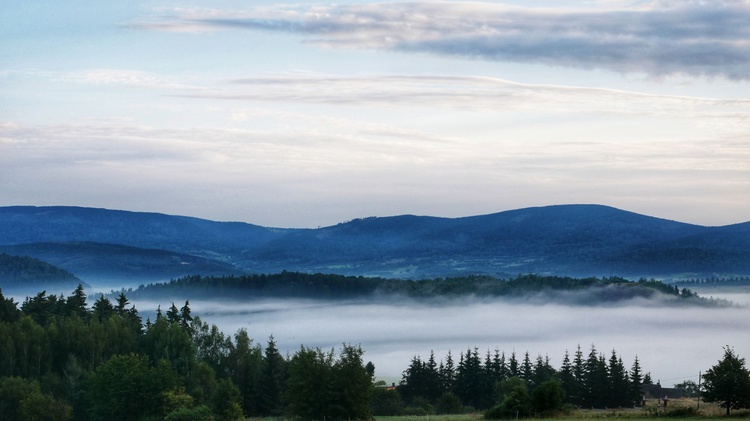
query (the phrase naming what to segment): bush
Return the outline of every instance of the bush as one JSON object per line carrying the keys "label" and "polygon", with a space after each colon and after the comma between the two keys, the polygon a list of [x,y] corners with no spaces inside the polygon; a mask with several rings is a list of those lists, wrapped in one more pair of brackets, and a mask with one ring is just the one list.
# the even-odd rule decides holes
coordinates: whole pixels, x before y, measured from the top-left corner
{"label": "bush", "polygon": [[562,407],[564,392],[559,382],[555,379],[551,379],[540,384],[532,393],[532,406],[534,411],[541,414],[550,414],[558,411]]}
{"label": "bush", "polygon": [[400,396],[395,390],[376,390],[373,396],[372,403],[372,407],[373,415],[378,416],[395,416],[402,415],[404,411],[404,406]]}
{"label": "bush", "polygon": [[436,405],[438,414],[457,414],[463,412],[463,405],[460,399],[454,394],[450,392],[445,392],[438,400]]}
{"label": "bush", "polygon": [[662,416],[677,418],[696,417],[701,415],[699,411],[694,407],[681,407],[668,411]]}
{"label": "bush", "polygon": [[165,416],[164,421],[213,421],[214,419],[210,409],[207,407],[202,405],[189,409],[184,407],[174,410]]}

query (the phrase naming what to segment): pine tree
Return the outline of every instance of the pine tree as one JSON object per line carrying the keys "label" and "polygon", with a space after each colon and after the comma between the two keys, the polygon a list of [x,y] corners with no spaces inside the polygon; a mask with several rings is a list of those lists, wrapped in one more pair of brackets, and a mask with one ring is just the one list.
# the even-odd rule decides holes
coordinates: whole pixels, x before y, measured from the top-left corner
{"label": "pine tree", "polygon": [[566,349],[558,376],[561,386],[565,392],[567,400],[575,403],[577,395],[577,383],[573,373],[573,367],[570,360],[569,352]]}
{"label": "pine tree", "polygon": [[441,363],[441,367],[439,370],[440,378],[440,382],[443,392],[452,392],[454,388],[455,376],[456,375],[455,366],[452,355],[451,351],[449,350],[445,358],[445,363]]}
{"label": "pine tree", "polygon": [[632,365],[629,375],[630,385],[630,394],[629,396],[632,401],[640,404],[642,395],[643,376],[641,370],[640,364],[637,354]]}
{"label": "pine tree", "polygon": [[613,349],[608,363],[609,372],[610,396],[608,400],[608,406],[613,407],[623,407],[632,405],[632,401],[630,399],[630,391],[628,377],[627,373],[621,359],[617,355],[615,350]]}
{"label": "pine tree", "polygon": [[180,315],[177,308],[173,302],[167,313],[166,318],[167,316],[167,321],[171,324],[180,323],[181,320]]}
{"label": "pine tree", "polygon": [[115,313],[115,309],[109,299],[105,297],[102,293],[99,298],[95,301],[92,307],[93,314],[96,319],[100,321],[104,321],[106,320]]}
{"label": "pine tree", "polygon": [[509,377],[520,377],[518,361],[517,360],[515,351],[513,351],[509,360],[508,367],[509,373]]}
{"label": "pine tree", "polygon": [[126,307],[128,303],[129,305],[129,301],[124,292],[121,292],[117,299],[117,305],[115,309],[116,309],[117,314],[121,316],[125,316],[126,312]]}
{"label": "pine tree", "polygon": [[262,415],[279,415],[282,410],[282,396],[284,392],[283,385],[284,387],[286,376],[286,362],[277,349],[273,336],[271,336],[268,341],[264,356],[261,374],[261,390],[259,398],[259,409]]}
{"label": "pine tree", "polygon": [[192,335],[192,330],[191,323],[193,319],[191,315],[191,311],[189,305],[189,300],[186,300],[184,306],[180,310],[180,323],[184,330],[185,330]]}
{"label": "pine tree", "polygon": [[86,295],[83,286],[79,283],[77,287],[74,291],[72,295],[68,297],[66,304],[69,311],[83,318],[87,315],[86,300]]}
{"label": "pine tree", "polygon": [[738,357],[730,347],[726,345],[723,358],[715,365],[705,372],[703,379],[703,399],[708,402],[720,402],[722,406],[726,407],[726,415],[730,415],[730,410],[735,409],[750,408],[750,373],[745,366],[745,358]]}
{"label": "pine tree", "polygon": [[524,357],[521,368],[521,378],[526,382],[528,387],[533,387],[533,369],[532,364],[530,359],[530,355],[528,351],[525,351]]}

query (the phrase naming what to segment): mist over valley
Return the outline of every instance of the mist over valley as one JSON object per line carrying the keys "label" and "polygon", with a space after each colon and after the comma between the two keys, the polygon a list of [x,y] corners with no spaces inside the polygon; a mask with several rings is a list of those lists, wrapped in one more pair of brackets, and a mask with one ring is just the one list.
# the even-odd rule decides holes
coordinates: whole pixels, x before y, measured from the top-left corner
{"label": "mist over valley", "polygon": [[[404,216],[358,219],[318,229],[267,228],[243,223],[216,222],[181,216],[68,207],[0,207],[0,253],[29,256],[59,267],[69,277],[49,289],[48,293],[69,293],[79,281],[87,283],[90,305],[99,294],[131,288],[130,298],[144,317],[154,319],[156,309],[189,301],[194,313],[230,335],[244,327],[255,342],[264,345],[272,334],[284,354],[293,354],[302,346],[338,349],[345,343],[362,345],[366,360],[374,362],[377,377],[396,383],[413,355],[428,356],[432,350],[439,359],[451,351],[454,357],[475,347],[482,353],[498,349],[509,353],[549,356],[554,366],[559,367],[565,351],[572,353],[579,344],[586,353],[592,345],[606,356],[613,348],[628,362],[637,355],[646,371],[666,386],[688,379],[697,380],[698,372],[714,364],[724,345],[734,346],[740,355],[750,352],[750,316],[746,307],[714,305],[683,299],[678,289],[651,290],[635,283],[629,285],[626,278],[653,277],[669,281],[716,276],[744,278],[750,273],[750,222],[714,228],[659,219],[597,205],[571,205],[524,209],[466,218]],[[278,274],[285,270],[296,270],[305,288],[271,292],[225,290],[210,282],[199,289],[157,284],[164,281],[243,279],[251,274]],[[350,288],[370,288],[364,275],[383,277],[377,294],[329,296],[336,289],[305,274],[321,273],[340,274],[335,282]],[[527,286],[540,276],[552,283],[521,293],[496,293],[494,284],[478,282],[485,275]],[[740,304],[750,303],[750,295],[740,287],[731,290],[715,285],[710,288],[695,288],[701,296],[727,299]],[[12,294],[18,302],[40,291],[28,281]],[[582,284],[570,289],[558,287],[572,276],[598,278],[571,278]],[[7,292],[11,286],[6,278],[0,285]]]}
{"label": "mist over valley", "polygon": [[[365,360],[374,362],[378,378],[398,383],[410,360],[416,355],[427,358],[432,350],[442,360],[450,350],[457,361],[460,353],[477,347],[481,354],[498,349],[507,353],[516,352],[519,360],[527,350],[533,359],[539,354],[549,356],[554,366],[559,368],[566,350],[572,354],[578,345],[587,354],[592,344],[607,357],[613,348],[629,365],[637,354],[643,368],[665,387],[687,380],[697,381],[698,372],[712,366],[721,355],[722,345],[732,345],[740,355],[750,353],[750,309],[743,307],[708,308],[702,307],[663,307],[648,301],[637,300],[611,305],[577,305],[505,299],[483,300],[459,300],[440,304],[403,299],[390,302],[337,301],[296,299],[286,300],[275,299],[220,301],[190,297],[190,305],[195,315],[231,334],[244,327],[254,341],[264,346],[272,334],[281,352],[292,354],[302,345],[337,350],[345,343],[362,345]],[[166,310],[173,300],[134,300],[137,307],[153,318],[157,305]],[[741,297],[750,302],[750,293]],[[175,299],[178,308],[184,303]]]}

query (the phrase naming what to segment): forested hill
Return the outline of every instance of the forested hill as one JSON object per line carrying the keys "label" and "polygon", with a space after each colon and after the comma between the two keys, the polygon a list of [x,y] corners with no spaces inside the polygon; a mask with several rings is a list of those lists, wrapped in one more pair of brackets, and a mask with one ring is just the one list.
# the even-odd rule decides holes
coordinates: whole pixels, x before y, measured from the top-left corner
{"label": "forested hill", "polygon": [[655,304],[720,306],[728,303],[702,298],[688,289],[680,289],[655,280],[641,280],[633,282],[620,278],[576,278],[552,276],[522,275],[509,279],[502,279],[486,276],[408,281],[393,279],[358,277],[327,274],[311,274],[295,272],[283,272],[278,274],[264,275],[213,277],[190,276],[163,283],[151,284],[132,289],[110,293],[114,297],[124,291],[128,297],[140,299],[161,299],[182,300],[198,297],[205,299],[240,300],[244,301],[262,298],[297,298],[335,300],[342,299],[386,300],[390,302],[400,299],[429,300],[478,299],[509,298],[537,303],[544,302],[578,305],[603,305],[635,299],[650,300]]}
{"label": "forested hill", "polygon": [[0,253],[0,287],[7,291],[22,288],[27,289],[31,284],[35,287],[39,286],[43,288],[56,287],[67,289],[74,289],[81,280],[68,271],[55,266],[35,258],[24,256],[14,256],[3,253]]}
{"label": "forested hill", "polygon": [[[292,229],[270,228],[238,222],[217,222],[181,216],[74,207],[0,207],[0,252],[24,253],[52,263],[72,272],[106,276],[112,265],[98,262],[111,262],[122,249],[91,246],[102,244],[157,250],[207,259],[191,273],[206,275],[240,273],[275,273],[283,270],[416,279],[481,274],[506,277],[521,273],[538,273],[582,277],[595,276],[654,277],[658,278],[750,275],[750,222],[722,227],[706,227],[655,218],[600,205],[557,205],[460,218],[445,218],[409,215],[365,218],[316,229]],[[141,280],[162,280],[185,275],[184,267],[149,273],[145,265],[133,264],[134,270],[117,273],[118,277],[129,276]]]}

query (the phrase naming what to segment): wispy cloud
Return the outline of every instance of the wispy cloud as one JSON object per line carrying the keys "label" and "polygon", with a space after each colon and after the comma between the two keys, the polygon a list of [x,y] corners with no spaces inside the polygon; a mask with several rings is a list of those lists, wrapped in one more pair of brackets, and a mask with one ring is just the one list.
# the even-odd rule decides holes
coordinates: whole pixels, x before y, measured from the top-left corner
{"label": "wispy cloud", "polygon": [[296,7],[266,7],[240,11],[193,9],[161,9],[156,15],[128,26],[158,30],[185,31],[206,31],[244,29],[298,33],[308,42],[335,47],[378,49],[405,52],[414,52],[512,62],[533,63],[588,69],[599,68],[622,73],[644,74],[653,77],[676,75],[719,77],[742,80],[750,78],[750,1],[698,1],[617,2],[589,10],[526,8],[488,3],[416,2]]}
{"label": "wispy cloud", "polygon": [[527,84],[489,77],[465,76],[438,76],[390,75],[347,77],[301,74],[290,74],[273,77],[258,77],[239,79],[229,82],[232,86],[219,92],[179,94],[183,97],[253,102],[312,104],[322,104],[387,108],[404,107],[457,110],[478,115],[531,111],[541,115],[615,115],[624,116],[673,117],[693,121],[689,124],[722,126],[720,130],[747,134],[750,130],[750,99],[723,99],[670,95],[659,95],[610,89],[552,85]]}
{"label": "wispy cloud", "polygon": [[61,76],[61,80],[83,83],[101,85],[115,85],[141,88],[175,90],[203,90],[208,88],[195,85],[186,84],[165,76],[143,71],[124,69],[92,69],[66,74]]}

